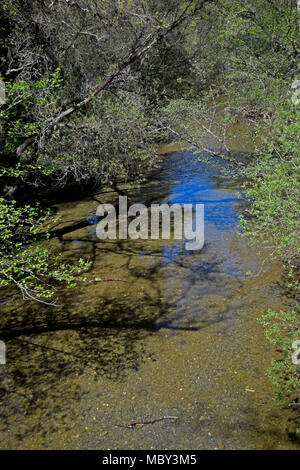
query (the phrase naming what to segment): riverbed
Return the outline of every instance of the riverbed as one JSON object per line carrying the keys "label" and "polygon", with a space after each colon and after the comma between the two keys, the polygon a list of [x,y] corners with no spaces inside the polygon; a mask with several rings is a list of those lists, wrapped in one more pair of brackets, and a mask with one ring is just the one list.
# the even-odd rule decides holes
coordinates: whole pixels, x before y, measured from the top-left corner
{"label": "riverbed", "polygon": [[[256,319],[264,308],[283,309],[290,303],[283,290],[282,265],[268,258],[269,252],[259,247],[251,247],[239,234],[238,220],[248,203],[237,196],[240,182],[222,174],[222,165],[210,166],[191,151],[174,149],[173,153],[164,156],[162,165],[142,187],[129,189],[124,185],[107,188],[82,200],[59,204],[56,208],[64,226],[72,227],[82,220],[90,221],[85,228],[70,231],[51,242],[71,260],[82,258],[92,260],[92,266],[86,283],[79,283],[75,289],[58,289],[57,306],[52,307],[32,302],[15,301],[2,306],[1,333],[7,348],[7,364],[0,366],[0,392],[1,404],[0,445],[1,449],[297,449],[299,445],[288,438],[286,430],[288,411],[280,409],[273,398],[274,393],[265,374],[274,353]],[[128,195],[130,201],[149,205],[153,203],[205,204],[205,245],[200,251],[187,251],[183,240],[98,240],[93,219],[98,205],[104,202],[116,204],[120,195]],[[106,282],[91,282],[95,278],[116,280]]]}

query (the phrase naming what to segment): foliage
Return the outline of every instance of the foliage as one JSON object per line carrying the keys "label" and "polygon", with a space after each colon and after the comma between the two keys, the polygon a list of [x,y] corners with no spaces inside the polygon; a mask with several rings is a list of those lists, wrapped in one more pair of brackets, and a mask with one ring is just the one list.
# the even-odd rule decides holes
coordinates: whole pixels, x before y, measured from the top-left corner
{"label": "foliage", "polygon": [[271,366],[268,371],[268,375],[276,390],[276,395],[280,403],[284,404],[295,399],[299,393],[300,385],[300,372],[299,365],[293,364],[292,359],[293,350],[292,345],[294,341],[299,339],[299,312],[292,310],[287,312],[283,311],[276,312],[269,309],[258,319],[260,324],[264,327],[266,336],[272,345],[276,346],[281,351],[280,358],[271,360]]}
{"label": "foliage", "polygon": [[[268,130],[268,138],[258,149],[248,170],[248,183],[244,186],[245,194],[252,202],[247,219],[241,217],[241,222],[245,234],[253,241],[258,241],[272,247],[273,255],[281,258],[286,265],[286,284],[289,291],[295,295],[299,292],[299,284],[298,280],[300,253],[299,227],[300,187],[299,181],[300,167],[299,153],[300,143],[300,110],[293,105],[290,99],[277,109],[275,118]],[[260,320],[265,329],[267,338],[281,350],[281,360],[272,360],[268,374],[277,391],[276,393],[281,402],[298,398],[300,387],[300,367],[291,363],[291,346],[294,339],[300,339],[300,318],[299,311],[285,311],[275,312],[270,310],[264,312]]]}
{"label": "foliage", "polygon": [[[10,154],[27,138],[33,134],[40,131],[51,115],[51,108],[55,107],[55,95],[63,80],[60,75],[60,70],[59,66],[49,77],[45,77],[37,81],[20,81],[4,80],[6,92],[6,103],[0,107],[0,121],[2,125],[3,132],[6,137],[4,144],[1,149],[0,155],[2,155],[1,170],[0,175],[6,175],[18,178],[21,176],[24,178],[26,174],[26,170],[30,170],[36,166],[32,165],[26,165],[26,159],[21,159],[16,163],[15,159],[9,158]],[[41,108],[45,110],[43,113],[43,119],[35,119],[36,111]]]}
{"label": "foliage", "polygon": [[299,261],[299,212],[300,190],[299,180],[300,168],[299,154],[300,138],[300,110],[293,105],[290,99],[277,109],[276,117],[268,128],[268,136],[256,152],[251,163],[247,168],[248,183],[243,186],[247,197],[253,202],[247,214],[251,216],[250,220],[241,219],[246,234],[251,237],[260,237],[262,243],[268,244],[272,243],[277,254],[289,262],[289,264],[295,267]]}
{"label": "foliage", "polygon": [[[72,265],[63,260],[62,255],[56,253],[49,243],[50,231],[44,226],[50,216],[50,211],[43,211],[39,206],[33,207],[29,205],[20,206],[14,201],[8,202],[0,197],[0,236],[1,240],[0,255],[1,259],[0,272],[0,286],[13,286],[20,291],[24,300],[37,300],[48,304],[54,295],[54,287],[58,281],[65,283],[67,287],[74,287],[79,280],[85,280],[80,274],[89,267],[89,263],[80,258],[78,265]],[[45,242],[39,242],[42,234]]]}
{"label": "foliage", "polygon": [[155,154],[153,146],[152,126],[149,117],[145,114],[142,102],[133,99],[125,93],[120,91],[114,94],[110,93],[103,93],[95,102],[84,118],[74,119],[67,130],[62,131],[58,128],[47,141],[47,153],[40,152],[35,161],[40,171],[35,173],[35,183],[42,187],[49,184],[49,178],[53,188],[66,187],[71,180],[83,187],[97,187],[101,184],[109,185],[116,181],[142,178],[154,162],[153,158]]}

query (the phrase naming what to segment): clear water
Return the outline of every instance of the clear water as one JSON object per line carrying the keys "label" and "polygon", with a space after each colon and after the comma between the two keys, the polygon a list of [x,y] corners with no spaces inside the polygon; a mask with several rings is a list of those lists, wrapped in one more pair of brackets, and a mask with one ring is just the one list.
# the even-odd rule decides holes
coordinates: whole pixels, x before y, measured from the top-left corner
{"label": "clear water", "polygon": [[[148,204],[162,202],[201,203],[205,204],[205,245],[201,251],[187,252],[183,241],[169,240],[109,240],[102,242],[96,237],[94,223],[64,235],[62,240],[53,240],[54,246],[72,260],[80,256],[92,259],[92,269],[88,275],[89,281],[71,290],[61,288],[58,292],[58,306],[54,308],[30,302],[15,301],[2,306],[0,336],[7,344],[7,364],[0,366],[0,397],[1,403],[0,446],[4,449],[57,448],[86,449],[296,449],[299,445],[287,438],[286,427],[290,411],[280,410],[273,399],[273,392],[265,375],[273,352],[256,320],[261,310],[268,307],[285,308],[289,301],[282,291],[282,270],[279,264],[268,259],[266,251],[248,246],[246,241],[238,236],[238,218],[247,203],[237,197],[238,182],[220,175],[219,169],[197,161],[193,152],[179,151],[165,157],[161,168],[142,188],[126,192],[124,186],[106,190],[83,200],[62,204],[57,207],[64,226],[70,226],[88,218],[91,223],[98,204],[102,202],[117,202],[119,194],[129,194],[130,201]],[[93,277],[126,281],[92,282]],[[175,416],[174,420],[166,419],[152,422],[165,416]],[[133,422],[141,422],[131,428],[123,426]]]}

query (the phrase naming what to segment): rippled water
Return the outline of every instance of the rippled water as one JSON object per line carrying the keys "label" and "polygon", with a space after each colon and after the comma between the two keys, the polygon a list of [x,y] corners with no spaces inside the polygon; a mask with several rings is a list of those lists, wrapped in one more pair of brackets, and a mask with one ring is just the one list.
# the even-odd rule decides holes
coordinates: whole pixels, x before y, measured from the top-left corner
{"label": "rippled water", "polygon": [[[222,176],[219,169],[198,161],[193,152],[177,151],[165,157],[161,168],[142,188],[126,192],[123,186],[105,190],[84,200],[62,204],[56,208],[65,226],[76,228],[78,223],[88,218],[90,224],[77,230],[71,229],[52,243],[72,260],[81,257],[92,259],[92,269],[88,276],[122,280],[127,282],[88,282],[70,290],[59,289],[59,305],[53,308],[30,302],[8,303],[2,307],[0,338],[6,341],[8,364],[0,366],[1,431],[0,448],[199,449],[224,448],[250,449],[269,448],[284,449],[297,448],[297,444],[287,439],[285,411],[281,411],[273,400],[273,392],[265,376],[272,352],[256,319],[260,311],[266,307],[284,308],[288,303],[281,286],[281,265],[265,259],[268,253],[249,247],[244,239],[238,236],[238,217],[247,203],[237,197],[238,182]],[[205,208],[205,245],[201,251],[186,251],[184,241],[172,240],[115,240],[100,241],[96,236],[93,218],[98,204],[104,202],[117,203],[119,195],[128,194],[131,202],[150,203],[203,203]],[[136,421],[149,422],[165,416],[176,416],[173,420],[163,420],[130,428],[123,426]]]}

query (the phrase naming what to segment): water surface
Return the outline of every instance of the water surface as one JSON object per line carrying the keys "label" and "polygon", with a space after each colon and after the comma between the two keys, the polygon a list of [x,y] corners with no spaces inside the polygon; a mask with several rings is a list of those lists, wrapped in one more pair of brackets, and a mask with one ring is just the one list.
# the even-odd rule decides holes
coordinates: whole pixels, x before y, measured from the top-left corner
{"label": "water surface", "polygon": [[[18,302],[3,305],[1,316],[1,337],[7,344],[7,364],[0,369],[1,426],[0,445],[3,449],[31,448],[84,449],[294,449],[298,445],[287,438],[286,429],[287,413],[279,409],[273,399],[273,392],[265,375],[272,353],[256,319],[263,308],[286,308],[288,301],[282,290],[282,270],[280,265],[267,259],[267,252],[249,247],[245,239],[238,236],[238,218],[247,202],[237,198],[238,182],[221,175],[218,168],[199,162],[191,151],[178,151],[164,157],[162,166],[142,188],[126,192],[124,186],[108,189],[83,200],[59,205],[57,209],[65,226],[72,226],[87,218],[92,222],[98,203],[117,202],[119,195],[128,194],[131,202],[150,203],[202,203],[205,207],[205,245],[201,251],[186,251],[184,241],[172,240],[115,240],[100,241],[96,236],[93,222],[52,242],[71,259],[88,258],[93,262],[90,276],[127,281],[88,282],[73,289],[59,289],[58,306],[54,308],[31,302]],[[140,422],[131,428],[125,426],[134,422]],[[166,416],[174,417],[153,422]]]}

